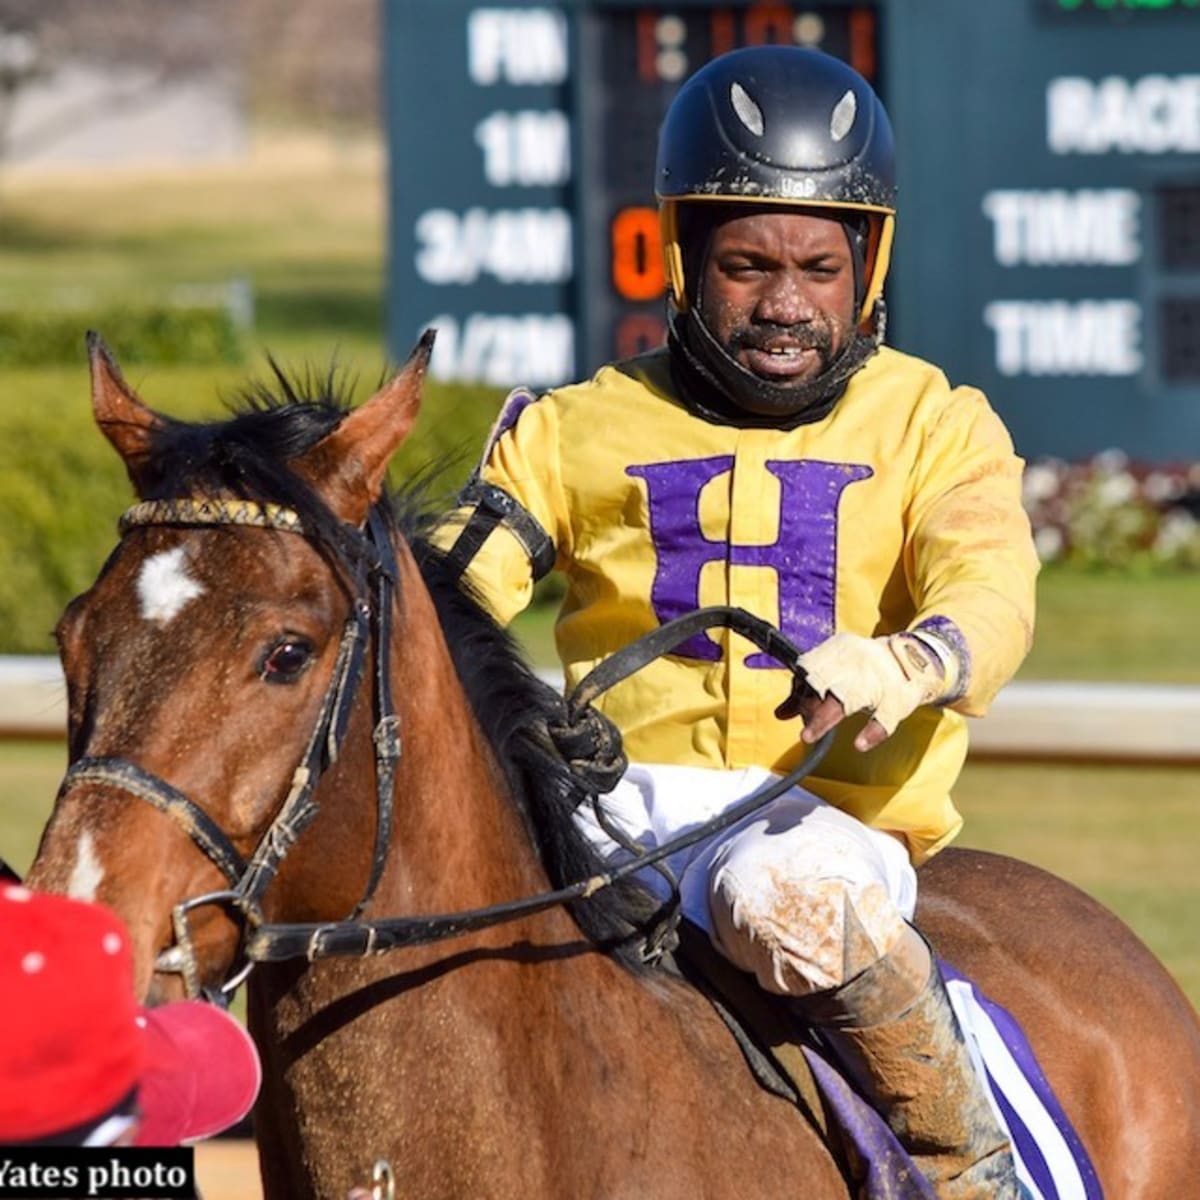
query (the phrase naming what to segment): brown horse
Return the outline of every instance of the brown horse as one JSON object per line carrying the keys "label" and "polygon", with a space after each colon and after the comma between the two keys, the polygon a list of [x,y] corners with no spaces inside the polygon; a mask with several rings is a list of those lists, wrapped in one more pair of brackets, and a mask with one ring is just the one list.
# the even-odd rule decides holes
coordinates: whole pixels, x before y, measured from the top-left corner
{"label": "brown horse", "polygon": [[[166,994],[182,969],[195,987],[229,980],[259,924],[455,912],[537,893],[594,871],[568,817],[573,783],[530,734],[545,700],[505,637],[459,592],[411,517],[395,518],[383,495],[386,464],[414,421],[428,344],[368,403],[349,413],[330,395],[303,400],[285,379],[224,422],[189,426],[154,413],[134,396],[98,339],[92,339],[93,405],[100,428],[120,453],[141,502],[125,516],[123,537],[92,588],[70,605],[57,631],[69,692],[69,769],[28,883],[99,898],[129,922],[143,994]],[[623,947],[644,914],[635,895],[606,890],[571,912],[558,908],[441,943],[352,958],[305,957],[258,967],[248,980],[250,1022],[264,1059],[266,1085],[254,1119],[269,1198],[337,1200],[383,1156],[395,1165],[400,1195],[427,1200],[543,1198],[849,1197],[849,1187],[826,1147],[790,1104],[760,1089],[711,1006],[684,984],[635,962]],[[922,871],[920,923],[943,954],[1016,1014],[1094,1160],[1110,1200],[1175,1200],[1188,1193],[1200,1142],[1200,1024],[1176,985],[1123,924],[1068,884],[1007,858],[947,850]]]}

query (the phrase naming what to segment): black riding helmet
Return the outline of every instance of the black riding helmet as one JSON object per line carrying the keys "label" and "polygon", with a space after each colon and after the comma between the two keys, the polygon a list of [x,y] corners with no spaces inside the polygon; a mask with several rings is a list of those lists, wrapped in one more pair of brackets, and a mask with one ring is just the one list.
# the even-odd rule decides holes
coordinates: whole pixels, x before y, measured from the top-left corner
{"label": "black riding helmet", "polygon": [[[671,292],[671,343],[674,356],[689,376],[688,398],[698,387],[705,393],[704,408],[728,409],[727,396],[737,405],[739,419],[759,417],[765,424],[792,424],[826,415],[849,379],[877,347],[883,333],[882,289],[888,266],[895,214],[894,148],[890,124],[881,103],[867,82],[845,62],[819,51],[787,46],[762,46],[733,51],[710,62],[685,83],[668,110],[660,133],[656,177],[664,255]],[[855,264],[859,328],[824,374],[804,384],[784,388],[761,379],[732,359],[699,318],[696,301],[709,235],[732,205],[765,204],[815,210],[844,223]],[[725,420],[730,413],[705,413]]]}

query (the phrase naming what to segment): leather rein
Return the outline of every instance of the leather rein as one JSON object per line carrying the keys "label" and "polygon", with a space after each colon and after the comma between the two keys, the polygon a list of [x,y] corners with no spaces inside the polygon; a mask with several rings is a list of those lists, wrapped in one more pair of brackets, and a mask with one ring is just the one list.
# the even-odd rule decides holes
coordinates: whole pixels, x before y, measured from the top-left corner
{"label": "leather rein", "polygon": [[[391,619],[398,568],[387,524],[376,507],[358,537],[351,611],[345,623],[334,667],[304,754],[294,772],[287,797],[247,861],[202,807],[175,787],[127,758],[84,756],[68,767],[58,796],[80,783],[97,783],[145,801],[177,822],[228,881],[229,888],[187,899],[172,908],[173,943],[158,956],[156,971],[181,975],[187,995],[225,1003],[257,963],[342,956],[369,956],[405,946],[431,943],[504,923],[590,896],[651,866],[669,875],[661,861],[751,815],[813,771],[827,754],[834,735],[828,732],[796,768],[700,826],[646,853],[635,843],[625,844],[632,858],[575,884],[514,901],[457,913],[361,920],[380,880],[390,846],[395,774],[403,743],[390,692]],[[365,668],[368,644],[373,645],[376,833],[371,869],[361,899],[344,921],[317,923],[268,923],[261,903],[285,856],[320,810],[314,794],[322,774],[337,760]],[[577,723],[597,696],[704,629],[729,627],[795,672],[800,651],[777,629],[741,608],[713,605],[670,621],[609,656],[583,679],[565,701],[568,724]],[[121,517],[120,535],[139,527],[241,525],[306,535],[298,513],[280,506],[249,501],[180,499],[142,502]],[[205,905],[225,908],[242,926],[241,959],[216,989],[202,986],[189,915]]]}

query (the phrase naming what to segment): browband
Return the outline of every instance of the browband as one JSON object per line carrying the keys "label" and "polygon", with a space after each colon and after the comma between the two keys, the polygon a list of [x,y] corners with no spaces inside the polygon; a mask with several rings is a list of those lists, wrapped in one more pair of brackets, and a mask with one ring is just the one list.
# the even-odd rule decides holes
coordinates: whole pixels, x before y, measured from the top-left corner
{"label": "browband", "polygon": [[296,511],[278,504],[241,499],[199,498],[176,498],[140,502],[126,510],[119,519],[119,530],[122,535],[130,529],[141,526],[169,524],[196,526],[229,524],[260,527],[304,534],[301,517]]}

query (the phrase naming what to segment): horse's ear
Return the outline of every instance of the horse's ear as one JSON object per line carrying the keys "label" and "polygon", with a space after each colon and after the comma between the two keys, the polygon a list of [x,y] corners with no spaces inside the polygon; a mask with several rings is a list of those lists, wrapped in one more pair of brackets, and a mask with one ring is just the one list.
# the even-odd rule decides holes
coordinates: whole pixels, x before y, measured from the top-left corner
{"label": "horse's ear", "polygon": [[299,474],[310,482],[340,519],[358,527],[382,492],[388,461],[410,431],[418,413],[422,380],[433,348],[435,330],[427,330],[400,371],[370,399],[345,417],[336,429],[292,463]]}
{"label": "horse's ear", "polygon": [[86,339],[91,373],[93,413],[98,426],[120,455],[136,492],[142,495],[141,482],[150,455],[153,435],[164,426],[164,419],[141,402],[126,382],[111,352],[98,333],[89,330]]}

